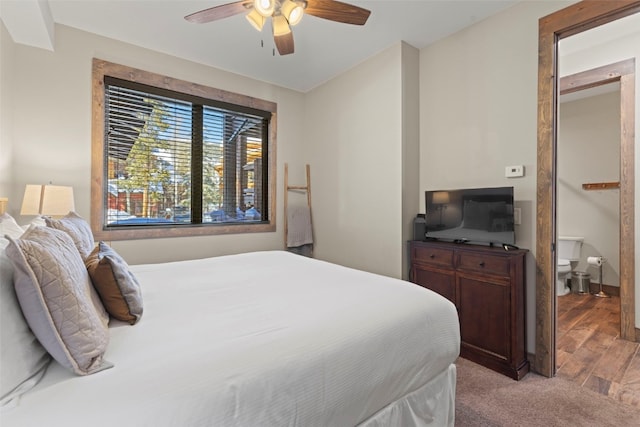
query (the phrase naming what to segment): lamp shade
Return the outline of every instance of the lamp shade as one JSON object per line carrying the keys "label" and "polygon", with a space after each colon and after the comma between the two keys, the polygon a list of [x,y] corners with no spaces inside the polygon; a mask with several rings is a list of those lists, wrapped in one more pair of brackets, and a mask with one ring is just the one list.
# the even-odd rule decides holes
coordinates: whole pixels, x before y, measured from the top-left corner
{"label": "lamp shade", "polygon": [[275,37],[290,34],[291,30],[287,21],[285,17],[281,15],[277,15],[272,18],[273,34]]}
{"label": "lamp shade", "polygon": [[44,185],[26,185],[25,192],[21,209],[21,215],[32,215],[63,216],[71,211],[75,210],[73,188],[69,186]]}
{"label": "lamp shade", "polygon": [[304,9],[300,3],[290,0],[285,0],[282,5],[281,8],[282,15],[287,19],[289,25],[293,26],[299,23],[302,18],[304,13]]}
{"label": "lamp shade", "polygon": [[437,204],[448,204],[450,200],[449,197],[449,193],[446,191],[441,191],[437,192],[434,192],[432,198],[432,203]]}
{"label": "lamp shade", "polygon": [[42,185],[26,185],[25,191],[22,204],[21,211],[21,215],[40,215],[42,192]]}
{"label": "lamp shade", "polygon": [[275,0],[254,0],[254,7],[261,16],[267,17],[271,16],[275,10],[276,2]]}
{"label": "lamp shade", "polygon": [[256,30],[261,31],[263,27],[266,20],[267,19],[263,16],[254,8],[248,13],[246,17],[247,19]]}

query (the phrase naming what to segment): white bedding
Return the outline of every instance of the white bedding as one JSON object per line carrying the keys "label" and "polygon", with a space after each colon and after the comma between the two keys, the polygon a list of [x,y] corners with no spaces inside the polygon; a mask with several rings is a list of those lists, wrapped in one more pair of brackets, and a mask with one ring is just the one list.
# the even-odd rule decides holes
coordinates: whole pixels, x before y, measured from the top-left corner
{"label": "white bedding", "polygon": [[461,346],[456,308],[446,299],[417,285],[275,250],[164,264],[131,266],[143,290],[144,314],[137,325],[119,324],[110,326],[111,338],[105,358],[116,367],[89,376],[77,377],[53,361],[43,380],[20,400],[17,406],[1,412],[0,423],[3,427],[24,426],[321,426],[394,425],[407,417],[427,418],[424,424],[453,425],[453,396],[455,392],[455,360]]}

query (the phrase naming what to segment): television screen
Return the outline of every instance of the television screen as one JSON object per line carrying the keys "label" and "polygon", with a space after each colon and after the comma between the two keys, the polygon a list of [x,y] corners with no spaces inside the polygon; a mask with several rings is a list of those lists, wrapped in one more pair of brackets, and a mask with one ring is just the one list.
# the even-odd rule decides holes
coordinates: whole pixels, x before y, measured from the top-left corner
{"label": "television screen", "polygon": [[494,188],[484,188],[425,191],[426,213],[426,237],[441,240],[486,244],[502,244],[515,245],[513,202],[514,204],[513,187],[496,187]]}

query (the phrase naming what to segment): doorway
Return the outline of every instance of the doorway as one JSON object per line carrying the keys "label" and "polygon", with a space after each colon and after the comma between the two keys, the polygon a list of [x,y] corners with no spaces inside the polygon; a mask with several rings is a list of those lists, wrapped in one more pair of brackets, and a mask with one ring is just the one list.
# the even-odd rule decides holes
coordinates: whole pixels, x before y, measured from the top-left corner
{"label": "doorway", "polygon": [[[599,283],[603,284],[602,297],[619,296],[619,243],[620,214],[619,210],[620,162],[620,83],[616,82],[566,94],[562,92],[563,81],[569,77],[561,77],[558,113],[557,174],[556,188],[557,196],[557,242],[556,259],[560,278],[556,291],[559,312],[566,293],[580,293],[579,301],[589,299],[587,295],[599,292]],[[558,314],[558,332],[562,327],[561,318]],[[594,265],[600,260],[601,266]]]}
{"label": "doorway", "polygon": [[[550,377],[556,374],[556,308],[555,287],[556,267],[555,258],[556,236],[556,123],[558,81],[557,76],[557,48],[558,40],[596,27],[640,11],[640,1],[621,1],[617,2],[580,2],[541,19],[539,23],[538,137],[537,175],[536,280],[536,353],[533,368],[543,375]],[[621,93],[621,101],[627,113],[621,114],[624,124],[621,130],[620,231],[621,238],[620,243],[620,253],[621,301],[624,293],[625,304],[629,304],[621,318],[621,337],[635,342],[635,275],[634,256],[635,240],[634,222],[634,167],[635,95],[628,99]],[[631,79],[626,75],[619,74],[613,77],[632,88],[631,93],[635,94],[635,78]],[[613,76],[607,76],[610,82]]]}
{"label": "doorway", "polygon": [[[610,386],[611,372],[627,372],[628,365],[613,357],[637,349],[632,343],[620,343],[619,230],[620,225],[619,198],[621,109],[620,82],[616,81],[579,90],[582,81],[594,81],[589,75],[598,76],[598,69],[559,78],[559,86],[557,140],[557,216],[557,267],[562,278],[556,288],[556,365],[557,375],[592,390],[616,397],[618,389]],[[580,37],[574,37],[560,41],[560,61],[564,64],[566,51],[573,52],[578,58],[587,52],[590,57],[598,56],[588,48],[586,52],[579,47],[586,45]],[[590,256],[593,263],[601,259],[606,259],[599,268],[586,262]],[[612,68],[624,68],[624,64],[614,64]],[[565,46],[566,41],[571,41],[571,46]],[[565,284],[570,280],[570,290]],[[599,293],[600,283],[604,290]]]}

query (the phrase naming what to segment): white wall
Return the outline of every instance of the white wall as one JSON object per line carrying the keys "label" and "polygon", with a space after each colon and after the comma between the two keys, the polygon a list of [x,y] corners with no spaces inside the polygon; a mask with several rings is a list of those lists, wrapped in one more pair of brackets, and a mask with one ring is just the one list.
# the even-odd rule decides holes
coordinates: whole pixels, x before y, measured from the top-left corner
{"label": "white wall", "polygon": [[402,51],[402,44],[398,43],[341,75],[306,94],[305,137],[305,157],[311,165],[315,232],[316,236],[316,255],[322,259],[395,277],[402,275],[402,165]]}
{"label": "white wall", "polygon": [[587,191],[582,189],[583,183],[614,182],[620,180],[620,94],[619,89],[609,93],[559,104],[558,117],[557,160],[558,175],[557,190],[557,228],[559,236],[584,236],[581,258],[576,270],[590,273],[592,282],[598,283],[599,275],[599,268],[587,264],[586,259],[590,256],[604,256],[608,261],[603,267],[603,283],[612,286],[620,286],[619,261],[619,229],[620,225],[619,190],[603,190]]}
{"label": "white wall", "polygon": [[[640,18],[640,13],[631,16],[568,38],[561,41],[559,45],[559,58],[558,65],[560,77],[629,59],[634,57],[636,62],[635,103],[635,175],[636,179],[635,196],[635,266],[640,265],[640,188],[638,184],[640,173],[639,167],[640,161],[640,98],[640,27],[637,23]],[[635,268],[635,327],[640,329],[640,268]],[[629,30],[616,32],[622,26],[629,21],[634,21]],[[597,41],[605,39],[604,44]]]}
{"label": "white wall", "polygon": [[[304,136],[302,125],[304,113],[303,94],[116,41],[58,25],[56,29],[56,44],[54,52],[7,42],[3,36],[2,55],[2,132],[3,164],[6,145],[10,148],[12,168],[10,213],[17,217],[24,187],[28,183],[49,183],[74,186],[76,209],[85,219],[89,217],[90,208],[91,88],[91,62],[94,57],[217,88],[275,102],[278,106],[277,176],[278,180],[277,191],[282,192],[282,163],[298,158]],[[278,232],[272,233],[126,241],[112,241],[112,245],[130,264],[186,259],[255,250],[283,248],[282,225],[282,198],[278,197],[277,216]],[[6,174],[4,168],[0,178],[4,180]],[[21,218],[22,223],[31,218]],[[5,132],[5,123],[10,132]]]}
{"label": "white wall", "polygon": [[[535,236],[537,115],[538,19],[566,6],[567,2],[527,2],[519,3],[504,11],[421,50],[420,61],[420,129],[420,192],[416,195],[424,212],[424,190],[490,186],[514,186],[516,207],[522,208],[522,224],[515,228],[517,245],[532,251],[527,259],[526,307],[527,331],[527,348],[529,352],[535,352]],[[509,179],[504,177],[505,166],[525,165],[525,178]]]}

